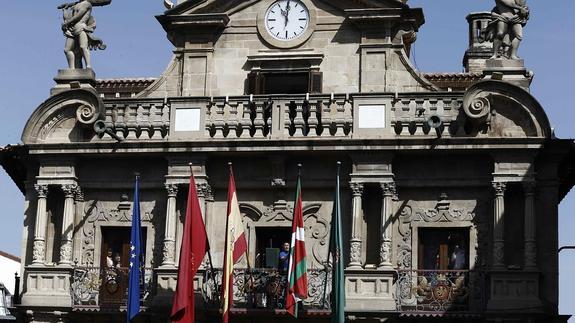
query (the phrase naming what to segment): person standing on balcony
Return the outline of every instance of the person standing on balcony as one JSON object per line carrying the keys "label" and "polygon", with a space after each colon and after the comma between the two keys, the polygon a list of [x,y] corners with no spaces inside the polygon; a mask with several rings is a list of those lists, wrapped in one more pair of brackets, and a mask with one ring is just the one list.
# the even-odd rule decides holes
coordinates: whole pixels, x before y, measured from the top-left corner
{"label": "person standing on balcony", "polygon": [[286,242],[282,244],[282,249],[279,254],[279,270],[282,272],[287,272],[289,264],[290,246],[291,245],[287,242]]}

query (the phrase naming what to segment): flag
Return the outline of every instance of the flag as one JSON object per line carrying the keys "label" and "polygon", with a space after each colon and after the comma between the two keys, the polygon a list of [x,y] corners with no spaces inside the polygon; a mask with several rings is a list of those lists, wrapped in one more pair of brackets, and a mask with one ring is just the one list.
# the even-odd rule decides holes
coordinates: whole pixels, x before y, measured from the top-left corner
{"label": "flag", "polygon": [[286,293],[286,310],[292,315],[297,318],[298,307],[297,307],[298,301],[305,299],[308,295],[308,291],[305,240],[305,233],[302,207],[301,182],[300,174],[298,174],[296,189],[296,193],[293,217],[292,222],[292,232],[288,270],[288,287]]}
{"label": "flag", "polygon": [[227,222],[226,225],[226,239],[224,259],[224,269],[222,279],[222,316],[223,314],[222,323],[228,323],[229,317],[229,312],[233,304],[233,267],[247,251],[247,242],[239,206],[232,167],[230,163],[230,170],[228,192]]}
{"label": "flag", "polygon": [[342,259],[343,242],[341,217],[340,194],[340,183],[339,174],[341,163],[338,161],[336,183],[336,188],[333,207],[330,240],[330,251],[332,259],[333,268],[332,279],[332,300],[331,307],[332,311],[331,320],[332,323],[345,323],[345,304],[344,271],[344,267]]}
{"label": "flag", "polygon": [[179,259],[179,263],[177,284],[171,312],[171,318],[172,322],[185,323],[194,323],[194,278],[205,256],[209,249],[209,245],[206,231],[197,194],[195,180],[192,172],[190,180],[185,222]]}
{"label": "flag", "polygon": [[130,322],[140,311],[140,288],[141,266],[141,233],[140,210],[139,185],[139,175],[136,176],[134,196],[131,233],[130,248],[129,277],[129,281],[127,307],[127,321]]}

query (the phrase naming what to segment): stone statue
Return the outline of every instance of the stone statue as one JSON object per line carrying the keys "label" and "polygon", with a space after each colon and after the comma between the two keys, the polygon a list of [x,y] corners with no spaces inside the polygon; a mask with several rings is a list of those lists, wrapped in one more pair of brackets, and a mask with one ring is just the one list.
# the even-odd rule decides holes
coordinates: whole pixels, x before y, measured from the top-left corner
{"label": "stone statue", "polygon": [[496,5],[492,12],[492,21],[482,33],[483,40],[489,41],[493,42],[494,53],[492,58],[498,58],[519,59],[517,54],[519,45],[523,37],[523,28],[526,24],[529,18],[530,11],[526,4],[526,0],[495,0]]}
{"label": "stone statue", "polygon": [[92,14],[92,6],[104,6],[110,4],[112,0],[81,0],[71,3],[64,3],[57,8],[63,10],[63,15],[64,21],[62,25],[62,29],[66,38],[65,48],[64,50],[68,63],[70,69],[91,68],[91,63],[90,50],[100,49],[104,50],[106,46],[101,39],[96,38],[93,34],[96,27],[96,22]]}

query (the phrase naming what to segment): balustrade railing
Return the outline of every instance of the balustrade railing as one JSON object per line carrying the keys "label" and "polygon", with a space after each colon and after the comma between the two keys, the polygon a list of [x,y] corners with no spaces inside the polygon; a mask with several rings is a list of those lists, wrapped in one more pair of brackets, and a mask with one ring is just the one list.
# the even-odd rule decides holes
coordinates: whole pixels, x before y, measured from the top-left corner
{"label": "balustrade railing", "polygon": [[[233,276],[233,290],[234,300],[233,307],[245,309],[284,309],[287,281],[287,274],[274,269],[234,269]],[[331,270],[327,269],[310,269],[307,271],[308,281],[308,298],[303,301],[304,310],[330,310],[331,277]],[[215,272],[207,271],[205,273],[203,291],[206,302],[213,307],[220,307],[220,298],[219,290],[215,284],[220,285],[222,280],[222,269],[215,269]]]}
{"label": "balustrade railing", "polygon": [[474,271],[452,270],[400,270],[398,273],[398,279],[396,283],[396,299],[399,312],[437,312],[444,313],[481,312],[484,304],[485,284],[484,276],[482,272]]}
{"label": "balustrade railing", "polygon": [[[118,308],[126,305],[128,286],[128,278],[129,268],[75,267],[73,271],[71,287],[72,303],[74,308]],[[151,282],[152,278],[152,269],[143,269],[140,282],[141,300],[144,301],[149,297],[152,286]]]}
{"label": "balustrade railing", "polygon": [[[385,124],[381,132],[381,137],[412,136],[445,136],[466,135],[465,120],[460,112],[463,102],[463,94],[452,92],[433,93],[363,94],[317,94],[276,96],[272,95],[221,97],[169,98],[163,99],[145,98],[109,99],[105,101],[106,106],[105,123],[119,137],[128,140],[167,140],[178,129],[173,129],[175,114],[171,102],[177,102],[179,108],[191,108],[199,110],[200,116],[193,120],[198,125],[192,130],[202,134],[191,137],[195,140],[202,139],[278,139],[303,138],[348,138],[361,136],[356,118],[358,114],[355,110],[363,104],[383,106],[386,110]],[[441,122],[436,129],[429,123],[431,117],[438,117]]]}

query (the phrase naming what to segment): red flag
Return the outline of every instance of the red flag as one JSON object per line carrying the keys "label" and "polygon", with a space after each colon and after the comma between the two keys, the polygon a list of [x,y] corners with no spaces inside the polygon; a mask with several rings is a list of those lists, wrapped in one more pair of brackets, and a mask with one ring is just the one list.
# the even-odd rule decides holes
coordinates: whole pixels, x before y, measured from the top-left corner
{"label": "red flag", "polygon": [[206,231],[197,195],[193,172],[190,177],[190,182],[185,222],[179,261],[178,277],[176,291],[174,296],[171,317],[172,322],[185,323],[194,323],[194,278],[209,248]]}
{"label": "red flag", "polygon": [[221,323],[228,323],[229,315],[229,311],[233,304],[233,267],[247,251],[247,242],[238,202],[233,171],[230,163],[230,174],[228,192],[228,200],[226,232],[226,241],[222,282],[222,291],[223,295],[222,310],[223,317]]}

